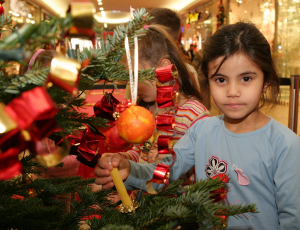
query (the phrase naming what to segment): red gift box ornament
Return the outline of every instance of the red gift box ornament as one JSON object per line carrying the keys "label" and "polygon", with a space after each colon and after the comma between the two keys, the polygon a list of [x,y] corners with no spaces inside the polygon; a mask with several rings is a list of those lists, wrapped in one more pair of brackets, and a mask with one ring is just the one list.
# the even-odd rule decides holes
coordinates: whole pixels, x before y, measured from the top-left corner
{"label": "red gift box ornament", "polygon": [[54,117],[58,110],[44,87],[36,87],[31,90],[24,92],[17,98],[13,99],[6,107],[6,111],[12,118],[17,123],[20,130],[27,130],[34,142],[35,142],[51,134],[51,133],[55,127],[55,121]]}
{"label": "red gift box ornament", "polygon": [[52,60],[50,69],[47,80],[46,81],[47,87],[51,87],[54,84],[60,87],[70,93],[74,95],[78,94],[78,90],[77,88],[79,80],[79,74],[81,67],[81,65],[77,60],[68,58],[63,55],[59,54],[57,54]]}
{"label": "red gift box ornament", "polygon": [[96,12],[96,10],[93,3],[86,1],[72,1],[69,6],[67,13],[71,13],[73,26],[71,26],[69,30],[65,33],[63,37],[68,37],[73,38],[71,37],[82,38],[86,38],[90,39],[92,43],[94,48],[95,48],[96,44],[96,34],[93,29],[94,25],[94,15]]}

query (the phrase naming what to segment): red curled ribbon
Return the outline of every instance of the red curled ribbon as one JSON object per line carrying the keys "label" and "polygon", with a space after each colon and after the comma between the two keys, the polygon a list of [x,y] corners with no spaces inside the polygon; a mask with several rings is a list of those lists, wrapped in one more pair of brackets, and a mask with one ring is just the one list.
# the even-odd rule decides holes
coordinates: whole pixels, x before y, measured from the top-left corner
{"label": "red curled ribbon", "polygon": [[[218,189],[214,191],[212,191],[208,192],[211,194],[211,198],[214,199],[215,202],[218,202],[222,201],[222,200],[227,198],[227,193],[224,187],[222,187]],[[217,175],[211,178],[211,179],[215,179],[217,178],[221,180],[224,184],[228,183],[230,179],[229,178],[226,174],[221,173]]]}
{"label": "red curled ribbon", "polygon": [[176,160],[176,154],[174,150],[173,149],[173,137],[165,135],[160,135],[157,140],[158,150],[158,154],[171,154],[173,159],[172,163],[170,167],[172,167],[174,164]]}
{"label": "red curled ribbon", "polygon": [[177,93],[173,91],[173,86],[163,86],[161,87],[157,87],[157,99],[158,107],[161,108],[173,106],[175,105],[173,101],[173,96]]}
{"label": "red curled ribbon", "polygon": [[157,130],[170,130],[175,128],[175,117],[172,115],[158,115],[156,118],[156,126]]}
{"label": "red curled ribbon", "polygon": [[163,83],[169,81],[174,80],[173,71],[176,71],[176,69],[175,65],[172,64],[172,65],[165,66],[157,68],[156,71],[156,76],[161,83]]}
{"label": "red curled ribbon", "polygon": [[150,181],[154,183],[163,184],[165,184],[167,181],[170,175],[170,167],[167,165],[160,163],[159,162],[155,169],[153,176],[153,177]]}
{"label": "red curled ribbon", "polygon": [[101,156],[98,152],[99,145],[100,141],[104,141],[105,140],[105,136],[103,134],[99,133],[94,133],[87,125],[87,129],[84,132],[79,146],[77,150],[78,154],[77,156],[77,160],[86,165],[93,168],[97,165],[97,161]]}
{"label": "red curled ribbon", "polygon": [[96,117],[100,117],[105,118],[111,121],[115,121],[113,115],[115,107],[120,103],[118,99],[114,97],[111,93],[106,93],[102,98],[102,99],[97,102],[94,106],[94,112]]}
{"label": "red curled ribbon", "polygon": [[171,136],[165,135],[160,135],[157,140],[158,149],[158,153],[161,154],[167,154],[171,153],[171,152],[173,148],[173,138]]}

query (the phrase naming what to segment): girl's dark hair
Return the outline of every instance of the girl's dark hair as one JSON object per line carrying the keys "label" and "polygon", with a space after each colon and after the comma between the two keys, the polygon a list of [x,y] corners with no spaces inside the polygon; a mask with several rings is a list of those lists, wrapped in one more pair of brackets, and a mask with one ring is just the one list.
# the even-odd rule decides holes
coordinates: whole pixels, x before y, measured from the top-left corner
{"label": "girl's dark hair", "polygon": [[145,36],[142,36],[139,42],[139,59],[143,67],[143,63],[148,63],[157,68],[163,59],[167,59],[176,66],[178,73],[178,79],[180,88],[179,92],[183,94],[184,96],[189,97],[193,96],[203,104],[203,98],[202,94],[198,88],[196,82],[196,78],[192,76],[187,69],[187,65],[182,53],[174,42],[172,38],[166,31],[164,26],[158,25],[148,25],[148,30]]}
{"label": "girl's dark hair", "polygon": [[209,97],[209,76],[208,75],[209,71],[208,64],[217,58],[225,56],[213,76],[217,74],[222,64],[230,57],[237,54],[244,54],[258,66],[264,72],[264,84],[268,84],[268,94],[262,98],[262,103],[261,108],[264,104],[267,98],[271,105],[275,105],[278,99],[280,81],[274,64],[271,55],[270,45],[262,33],[258,30],[254,24],[246,22],[237,22],[239,23],[223,26],[210,37],[206,39],[203,45],[203,50],[202,71],[204,75],[205,81],[204,93],[205,97]]}
{"label": "girl's dark hair", "polygon": [[[50,67],[51,62],[55,55],[56,55],[56,51],[52,50],[46,50],[42,52],[41,52],[34,61],[33,65],[37,63],[40,63],[41,67]],[[26,64],[24,66],[24,64],[20,66],[19,73],[19,75],[23,75],[28,69],[29,63],[31,59],[31,57],[27,59],[22,62]]]}

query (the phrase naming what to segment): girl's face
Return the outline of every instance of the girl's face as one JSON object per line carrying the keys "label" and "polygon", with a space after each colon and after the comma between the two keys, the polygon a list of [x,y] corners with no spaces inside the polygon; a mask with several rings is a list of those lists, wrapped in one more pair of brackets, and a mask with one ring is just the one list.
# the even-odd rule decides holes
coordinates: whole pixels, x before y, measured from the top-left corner
{"label": "girl's face", "polygon": [[[146,81],[145,79],[144,83],[138,82],[138,97],[142,98],[144,102],[152,102],[156,101],[157,92],[156,87],[156,83],[153,79],[153,81]],[[143,66],[139,65],[139,69],[145,69],[154,68],[148,63],[143,63]],[[147,84],[144,84],[145,83]]]}
{"label": "girl's face", "polygon": [[[256,108],[258,107],[262,93],[266,91],[267,87],[264,83],[264,75],[261,69],[254,64],[245,54],[238,54],[231,57],[224,62],[215,76],[209,79],[209,83],[211,94],[217,106],[225,115],[226,121],[238,122],[250,117],[255,114]],[[224,57],[222,56],[209,63],[209,78],[213,75],[219,66]]]}

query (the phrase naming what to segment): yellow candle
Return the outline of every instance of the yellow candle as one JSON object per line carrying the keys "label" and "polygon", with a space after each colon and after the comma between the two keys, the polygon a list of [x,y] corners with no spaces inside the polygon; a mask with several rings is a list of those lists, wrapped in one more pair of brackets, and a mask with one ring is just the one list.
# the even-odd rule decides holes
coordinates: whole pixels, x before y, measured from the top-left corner
{"label": "yellow candle", "polygon": [[110,173],[116,188],[118,192],[123,205],[126,206],[130,206],[132,203],[132,201],[128,194],[123,182],[119,173],[118,168],[113,168],[113,169]]}

